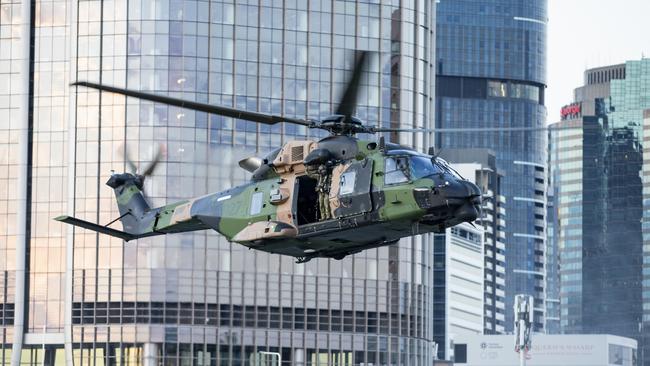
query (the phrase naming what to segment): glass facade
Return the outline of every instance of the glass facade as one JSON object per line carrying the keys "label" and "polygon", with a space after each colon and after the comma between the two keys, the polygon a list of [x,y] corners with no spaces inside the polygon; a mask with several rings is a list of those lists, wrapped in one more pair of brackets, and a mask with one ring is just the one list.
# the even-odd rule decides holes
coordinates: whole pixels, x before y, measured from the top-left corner
{"label": "glass facade", "polygon": [[[565,333],[606,333],[638,339],[640,350],[647,347],[645,326],[642,316],[647,306],[645,299],[641,297],[645,272],[643,268],[644,254],[642,234],[642,169],[643,165],[642,144],[643,109],[648,107],[642,88],[648,90],[648,64],[645,59],[585,71],[585,85],[575,90],[575,100],[572,106],[578,110],[554,126],[577,128],[551,132],[551,171],[553,176],[554,202],[557,214],[556,222],[560,268],[560,330]],[[650,364],[643,351],[639,355],[640,364]]]}
{"label": "glass facade", "polygon": [[648,258],[648,245],[650,245],[650,109],[644,110],[643,129],[643,151],[642,182],[643,186],[642,191],[642,195],[643,199],[642,204],[643,213],[642,220],[643,256],[642,273],[642,288],[643,314],[642,320],[643,328],[643,341],[640,345],[645,353],[650,351],[650,311],[647,304],[650,303],[650,258]]}
{"label": "glass facade", "polygon": [[558,128],[569,127],[576,127],[571,129],[551,131],[550,156],[550,169],[552,177],[554,195],[550,198],[554,209],[553,224],[548,224],[554,228],[553,249],[549,249],[548,257],[552,251],[556,255],[549,260],[549,264],[554,263],[559,266],[548,270],[549,277],[554,274],[553,278],[547,278],[547,283],[558,281],[551,289],[560,303],[554,304],[559,318],[559,329],[564,333],[590,333],[583,327],[585,306],[592,306],[596,304],[587,305],[587,301],[594,301],[583,285],[589,280],[586,273],[590,270],[585,263],[588,257],[593,257],[598,248],[602,248],[604,241],[603,228],[605,217],[605,182],[603,161],[605,133],[602,127],[602,119],[584,116],[580,119],[563,121],[553,126]]}
{"label": "glass facade", "polygon": [[[606,202],[604,248],[594,248],[585,255],[585,281],[585,292],[589,290],[591,297],[584,299],[598,306],[585,306],[585,317],[583,327],[592,332],[608,333],[638,338],[642,311],[642,304],[639,298],[642,288],[642,240],[641,229],[642,207],[642,187],[640,174],[642,166],[642,156],[639,137],[631,128],[614,128],[608,131],[604,160],[606,175]],[[637,120],[642,121],[642,112]]]}
{"label": "glass facade", "polygon": [[[562,120],[552,126],[559,128],[574,128],[561,130],[550,129],[549,157],[550,173],[549,198],[548,235],[547,298],[559,300],[548,302],[546,307],[559,318],[553,323],[559,327],[552,330],[567,333],[589,333],[594,331],[590,326],[594,321],[589,314],[605,296],[596,284],[603,281],[603,274],[593,266],[608,266],[604,255],[607,213],[607,178],[605,160],[608,120],[606,102],[610,95],[610,80],[625,77],[625,65],[613,65],[585,71],[585,85],[574,89],[575,101],[561,111],[574,110],[568,114],[560,112]],[[605,263],[596,263],[599,259]]]}
{"label": "glass facade", "polygon": [[555,166],[557,159],[557,155],[553,150],[553,142],[558,131],[549,130],[549,151],[547,198],[547,228],[546,265],[546,312],[545,316],[546,320],[545,329],[547,334],[558,334],[561,332],[560,323],[560,279],[559,234],[560,228],[558,224],[558,213],[556,197],[559,194],[554,183],[557,178],[557,170]]}
{"label": "glass facade", "polygon": [[[67,58],[66,35],[69,29],[67,21],[65,2],[50,1],[33,3],[17,1],[3,1],[0,5],[0,120],[0,170],[0,278],[0,338],[2,342],[0,364],[21,359],[26,362],[42,363],[45,348],[53,355],[63,350],[63,342],[66,236],[62,226],[51,221],[55,212],[66,209],[67,137],[68,133],[66,117],[67,98]],[[55,335],[52,344],[34,351],[22,346],[27,333],[45,333]]]}
{"label": "glass facade", "polygon": [[[370,124],[388,127],[432,127],[434,109],[433,92],[435,2],[422,0],[393,2],[322,0],[305,2],[292,0],[208,1],[161,0],[152,2],[118,0],[88,1],[36,0],[31,8],[34,15],[28,38],[20,37],[20,2],[2,1],[0,29],[0,120],[13,122],[0,124],[0,196],[0,330],[3,344],[0,365],[20,353],[24,363],[58,364],[64,360],[78,364],[161,362],[169,364],[239,365],[250,362],[260,351],[280,353],[283,365],[430,364],[432,360],[433,322],[433,248],[428,237],[403,240],[399,245],[366,251],[340,261],[319,259],[297,265],[292,258],[246,250],[210,232],[186,233],[126,243],[111,237],[65,227],[51,219],[65,213],[93,222],[107,223],[119,216],[112,192],[104,183],[112,171],[126,170],[125,152],[141,166],[153,157],[157,145],[164,144],[167,156],[144,187],[153,206],[234,186],[247,178],[234,163],[242,156],[265,153],[289,140],[323,135],[292,125],[265,126],[67,86],[74,79],[149,91],[200,101],[292,116],[319,118],[331,113],[351,71],[355,49],[379,51],[365,74],[357,114]],[[14,327],[16,276],[17,221],[27,223],[24,327]],[[29,117],[21,115],[14,101],[24,90],[20,72],[23,41],[35,48],[29,59],[31,73]],[[27,214],[21,217],[15,194],[20,188],[19,159],[29,160]],[[428,148],[430,136],[405,134],[386,137],[422,150]],[[16,156],[20,131],[30,131],[27,156]],[[21,347],[13,336],[17,328],[28,334]]]}
{"label": "glass facade", "polygon": [[609,232],[606,239],[611,243],[616,243],[617,253],[609,262],[614,263],[626,262],[616,277],[608,279],[604,286],[615,289],[607,303],[609,309],[616,309],[610,327],[614,327],[613,331],[636,338],[639,342],[640,364],[650,365],[650,357],[646,356],[650,350],[650,328],[645,320],[650,306],[650,297],[644,289],[649,279],[643,264],[648,261],[649,253],[646,243],[646,236],[643,232],[644,218],[648,215],[644,207],[643,192],[645,183],[643,175],[644,110],[650,108],[650,58],[625,62],[625,77],[611,81],[611,97],[607,106],[609,123],[611,131],[608,135],[608,149],[607,169],[611,172],[608,177],[608,199],[612,202],[608,207]]}
{"label": "glass facade", "polygon": [[[437,81],[436,108],[436,127],[443,128],[511,127],[545,127],[546,109],[544,105],[544,89],[546,81],[546,40],[547,0],[528,1],[514,0],[491,1],[443,0],[437,5],[436,64]],[[506,199],[505,207],[508,214],[505,263],[506,270],[505,323],[506,331],[512,330],[513,318],[512,312],[514,295],[522,293],[534,296],[534,329],[539,332],[544,329],[545,271],[546,162],[547,136],[543,131],[447,133],[436,135],[436,145],[442,148],[492,148],[496,153],[498,166],[504,173],[502,192]]]}
{"label": "glass facade", "polygon": [[[26,89],[21,76],[22,61],[24,48],[22,42],[21,28],[20,24],[21,14],[21,4],[18,0],[0,3],[0,117],[3,121],[0,125],[0,280],[0,361],[10,361],[12,354],[11,347],[14,338],[13,329],[15,319],[16,297],[16,281],[17,271],[16,254],[18,235],[17,217],[21,201],[18,195],[17,185],[21,171],[21,160],[18,155],[21,131],[26,128],[26,120],[21,117],[22,111],[18,104],[18,96]],[[16,94],[12,104],[12,96]]]}

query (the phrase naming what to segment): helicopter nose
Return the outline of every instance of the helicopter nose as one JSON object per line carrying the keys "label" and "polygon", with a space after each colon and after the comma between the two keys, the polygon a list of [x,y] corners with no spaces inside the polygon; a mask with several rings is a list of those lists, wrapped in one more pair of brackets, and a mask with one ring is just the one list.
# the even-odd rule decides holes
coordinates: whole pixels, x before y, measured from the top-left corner
{"label": "helicopter nose", "polygon": [[481,202],[482,193],[479,187],[475,184],[471,182],[467,181],[463,181],[461,182],[466,188],[467,192],[467,196],[472,204],[480,204]]}
{"label": "helicopter nose", "polygon": [[481,198],[481,192],[478,186],[468,181],[462,180],[451,180],[451,179],[437,186],[429,187],[422,187],[414,189],[414,197],[419,207],[428,210],[432,210],[436,212],[442,207],[449,208],[453,208],[458,211],[461,215],[469,217],[473,211],[476,216],[480,210]]}
{"label": "helicopter nose", "polygon": [[462,222],[472,222],[476,220],[479,216],[479,207],[477,204],[470,202],[466,202],[455,211],[454,216]]}
{"label": "helicopter nose", "polygon": [[481,200],[481,191],[479,187],[475,184],[469,181],[463,180],[457,180],[455,181],[450,181],[446,182],[446,185],[443,190],[447,198],[455,201],[459,204],[463,204],[467,201],[478,204]]}
{"label": "helicopter nose", "polygon": [[455,213],[456,218],[462,221],[467,222],[473,222],[479,217],[480,211],[481,198],[482,194],[480,188],[475,184],[471,182],[467,181],[461,181],[467,191],[467,201],[458,208]]}

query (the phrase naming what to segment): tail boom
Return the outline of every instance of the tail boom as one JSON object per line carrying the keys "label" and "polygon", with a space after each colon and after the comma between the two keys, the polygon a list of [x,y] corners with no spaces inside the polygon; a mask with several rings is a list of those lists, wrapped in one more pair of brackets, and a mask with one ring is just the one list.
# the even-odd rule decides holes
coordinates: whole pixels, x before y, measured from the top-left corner
{"label": "tail boom", "polygon": [[[118,219],[104,226],[66,215],[55,218],[55,220],[119,238],[126,241],[146,237],[165,234],[208,229],[210,227],[196,218],[183,213],[189,208],[189,201],[182,201],[152,209],[147,202],[142,192],[144,176],[123,173],[121,174],[113,174],[106,184],[114,190],[120,215]],[[120,219],[123,227],[123,232],[107,226]]]}

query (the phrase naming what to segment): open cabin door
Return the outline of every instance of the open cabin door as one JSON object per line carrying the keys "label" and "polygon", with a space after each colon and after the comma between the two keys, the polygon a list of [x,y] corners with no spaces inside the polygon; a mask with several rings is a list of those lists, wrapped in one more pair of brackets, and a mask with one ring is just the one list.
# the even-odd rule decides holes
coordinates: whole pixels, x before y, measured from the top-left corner
{"label": "open cabin door", "polygon": [[332,182],[330,192],[330,205],[334,218],[340,218],[369,212],[372,210],[371,189],[373,166],[373,159],[365,159],[358,161],[354,161],[334,167],[332,174]]}

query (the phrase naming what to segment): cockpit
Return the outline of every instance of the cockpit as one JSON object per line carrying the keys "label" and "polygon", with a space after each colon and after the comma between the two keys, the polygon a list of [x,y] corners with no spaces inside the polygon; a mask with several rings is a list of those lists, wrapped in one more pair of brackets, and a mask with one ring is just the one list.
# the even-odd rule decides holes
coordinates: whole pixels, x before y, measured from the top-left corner
{"label": "cockpit", "polygon": [[438,174],[449,174],[458,179],[463,179],[447,162],[440,158],[435,158],[435,162],[431,157],[422,155],[409,155],[405,156],[388,156],[385,160],[385,184],[396,184],[403,183]]}

